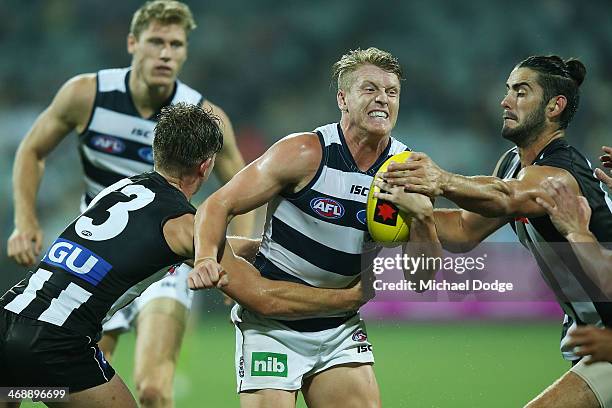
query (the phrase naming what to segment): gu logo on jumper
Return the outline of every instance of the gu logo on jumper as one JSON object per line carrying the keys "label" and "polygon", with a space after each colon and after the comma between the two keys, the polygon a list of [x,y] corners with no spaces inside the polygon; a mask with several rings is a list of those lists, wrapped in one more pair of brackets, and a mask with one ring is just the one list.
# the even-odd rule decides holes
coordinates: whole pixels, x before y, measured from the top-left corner
{"label": "gu logo on jumper", "polygon": [[112,268],[112,266],[99,256],[86,248],[66,239],[58,238],[52,245],[43,259],[43,262],[59,267],[68,272],[86,281],[95,286],[101,281]]}
{"label": "gu logo on jumper", "polygon": [[373,220],[376,222],[381,223],[386,225],[395,226],[397,222],[399,211],[397,207],[393,204],[387,201],[379,200],[377,203]]}
{"label": "gu logo on jumper", "polygon": [[122,153],[125,149],[125,144],[120,140],[114,137],[105,135],[98,135],[91,138],[90,145],[97,150],[108,153],[113,154],[117,154]]}
{"label": "gu logo on jumper", "polygon": [[345,211],[343,206],[337,201],[333,199],[329,198],[322,197],[318,197],[311,200],[310,205],[314,212],[321,216],[325,218],[332,219],[337,219],[343,216]]}
{"label": "gu logo on jumper", "polygon": [[287,355],[283,354],[267,352],[253,352],[251,360],[251,376],[264,376],[287,377],[288,373]]}

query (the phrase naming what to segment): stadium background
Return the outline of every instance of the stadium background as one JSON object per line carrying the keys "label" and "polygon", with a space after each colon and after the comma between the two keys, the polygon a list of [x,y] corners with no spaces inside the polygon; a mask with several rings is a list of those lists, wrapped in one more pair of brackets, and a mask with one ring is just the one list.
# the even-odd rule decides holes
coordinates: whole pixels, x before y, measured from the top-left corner
{"label": "stadium background", "polygon": [[[308,130],[339,118],[328,68],[349,48],[376,46],[397,55],[405,71],[399,120],[394,135],[415,149],[427,152],[446,169],[465,174],[488,174],[509,143],[499,137],[502,111],[499,103],[505,91],[505,79],[515,63],[529,55],[550,53],[581,58],[588,70],[582,89],[581,106],[567,136],[596,163],[600,145],[611,143],[612,70],[612,26],[608,23],[612,8],[606,0],[583,2],[558,0],[499,2],[480,1],[444,2],[289,1],[189,2],[199,27],[190,35],[190,55],[180,78],[226,110],[233,122],[241,150],[250,161],[274,141],[291,132]],[[469,307],[457,302],[442,304],[403,304],[390,307],[374,304],[366,313],[377,358],[376,368],[385,407],[513,407],[525,402],[567,369],[558,352],[560,310],[552,303],[483,304]],[[79,73],[128,65],[131,60],[124,47],[131,16],[140,1],[31,1],[5,0],[0,8],[0,48],[3,52],[0,68],[0,224],[1,291],[6,290],[26,272],[6,258],[6,241],[13,227],[12,218],[11,168],[18,142],[64,81]],[[199,293],[177,373],[177,407],[236,406],[232,363],[233,337],[225,309],[216,293]],[[50,156],[37,203],[46,245],[77,213],[82,181],[74,134]],[[116,366],[124,378],[130,378],[132,334],[121,340]],[[516,242],[510,231],[504,230],[492,237],[497,242]]]}

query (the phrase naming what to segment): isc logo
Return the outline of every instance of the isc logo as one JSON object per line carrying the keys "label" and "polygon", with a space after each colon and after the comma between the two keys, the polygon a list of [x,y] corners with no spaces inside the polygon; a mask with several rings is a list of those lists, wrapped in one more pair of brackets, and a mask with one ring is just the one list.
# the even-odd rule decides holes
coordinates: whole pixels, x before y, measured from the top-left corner
{"label": "isc logo", "polygon": [[362,196],[367,197],[369,190],[369,188],[367,187],[362,186],[358,185],[352,185],[350,191],[351,194],[361,195]]}
{"label": "isc logo", "polygon": [[251,371],[251,376],[266,376],[287,377],[288,370],[287,359],[287,355],[285,354],[265,352],[252,352]]}
{"label": "isc logo", "polygon": [[313,210],[319,215],[326,218],[332,219],[336,219],[341,218],[344,214],[344,207],[337,201],[330,198],[319,197],[311,200],[310,205]]}
{"label": "isc logo", "polygon": [[86,248],[68,240],[58,238],[48,251],[43,259],[44,262],[57,266],[74,275],[79,277],[92,284],[97,285],[112,267],[110,264],[97,255]]}
{"label": "isc logo", "polygon": [[120,140],[114,137],[110,136],[103,135],[99,135],[92,138],[90,143],[92,147],[98,150],[103,152],[115,154],[123,152],[125,149],[125,144]]}
{"label": "isc logo", "polygon": [[152,131],[139,128],[133,128],[131,132],[132,135],[138,136],[146,138],[150,137]]}

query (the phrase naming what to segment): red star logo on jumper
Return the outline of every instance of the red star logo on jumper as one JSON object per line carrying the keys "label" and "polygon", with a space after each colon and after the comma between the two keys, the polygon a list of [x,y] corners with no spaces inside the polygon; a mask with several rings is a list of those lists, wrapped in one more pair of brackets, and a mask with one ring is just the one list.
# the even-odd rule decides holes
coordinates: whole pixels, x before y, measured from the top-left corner
{"label": "red star logo on jumper", "polygon": [[382,203],[377,206],[378,211],[378,215],[382,217],[384,219],[382,220],[393,219],[394,214],[397,210],[395,209],[390,205],[386,203]]}
{"label": "red star logo on jumper", "polygon": [[529,224],[529,221],[527,217],[516,217],[515,220],[517,222],[521,222],[525,224]]}

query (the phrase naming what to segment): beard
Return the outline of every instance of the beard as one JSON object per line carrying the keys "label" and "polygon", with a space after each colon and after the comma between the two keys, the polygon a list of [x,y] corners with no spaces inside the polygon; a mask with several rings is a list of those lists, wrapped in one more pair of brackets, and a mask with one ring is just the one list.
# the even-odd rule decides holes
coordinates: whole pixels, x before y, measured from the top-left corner
{"label": "beard", "polygon": [[524,123],[514,128],[510,128],[504,125],[501,132],[502,137],[513,142],[519,147],[523,147],[528,145],[537,138],[538,134],[542,131],[545,125],[545,104],[541,104],[538,108],[527,116]]}

